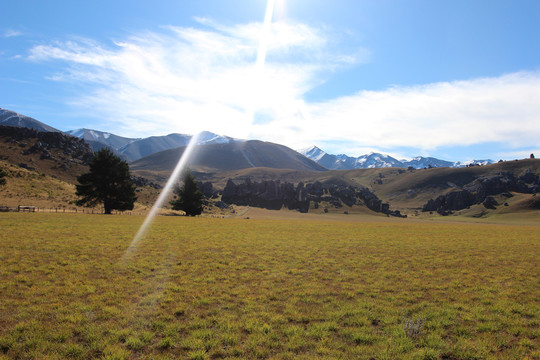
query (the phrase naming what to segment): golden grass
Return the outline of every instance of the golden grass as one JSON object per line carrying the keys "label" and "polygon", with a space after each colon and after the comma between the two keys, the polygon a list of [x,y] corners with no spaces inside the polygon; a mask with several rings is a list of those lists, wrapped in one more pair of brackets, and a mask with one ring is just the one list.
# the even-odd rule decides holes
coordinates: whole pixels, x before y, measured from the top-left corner
{"label": "golden grass", "polygon": [[283,359],[540,359],[540,329],[539,288],[540,226],[526,226],[406,222],[337,222],[306,220],[263,220],[160,217],[130,259],[120,261],[143,219],[139,217],[68,214],[24,214],[0,213],[0,359],[210,359],[214,358]]}
{"label": "golden grass", "polygon": [[[4,206],[12,208],[16,208],[20,205],[25,206],[34,206],[46,211],[62,210],[71,211],[88,211],[103,212],[103,207],[99,205],[91,209],[76,206],[75,203],[77,199],[75,185],[58,178],[36,171],[31,171],[9,163],[0,159],[0,168],[7,172],[5,186],[0,187],[0,207]],[[145,187],[137,188],[137,196],[138,198],[133,211],[137,213],[146,213],[152,206],[161,191],[145,185]]]}

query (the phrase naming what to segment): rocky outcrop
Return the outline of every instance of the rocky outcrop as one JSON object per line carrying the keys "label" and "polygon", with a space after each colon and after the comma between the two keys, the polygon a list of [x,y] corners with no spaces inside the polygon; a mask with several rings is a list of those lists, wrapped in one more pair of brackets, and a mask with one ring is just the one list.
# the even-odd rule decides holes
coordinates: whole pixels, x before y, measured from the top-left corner
{"label": "rocky outcrop", "polygon": [[293,210],[297,210],[304,213],[309,211],[311,202],[314,208],[318,208],[320,202],[326,202],[337,208],[345,206],[364,205],[373,211],[393,216],[405,217],[398,211],[391,211],[389,204],[384,203],[374,194],[366,188],[360,188],[344,185],[315,183],[305,184],[301,182],[296,185],[290,183],[270,180],[257,183],[248,179],[238,185],[229,179],[222,194],[222,199],[225,203],[246,206],[260,207],[273,210],[277,210],[283,207]]}
{"label": "rocky outcrop", "polygon": [[29,128],[6,126],[0,126],[0,136],[9,138],[7,141],[16,142],[27,141],[31,144],[31,140],[37,140],[30,148],[25,151],[24,155],[33,154],[40,154],[40,159],[54,159],[50,151],[53,149],[62,151],[64,155],[68,156],[72,159],[86,165],[88,164],[93,155],[93,152],[88,144],[84,140],[58,132],[42,132]]}
{"label": "rocky outcrop", "polygon": [[212,183],[208,182],[197,182],[197,186],[206,198],[210,198],[214,197],[215,192],[214,191]]}
{"label": "rocky outcrop", "polygon": [[483,204],[485,208],[490,209],[496,209],[496,205],[497,207],[499,205],[495,198],[491,196],[487,196],[489,197],[486,197],[482,204]]}
{"label": "rocky outcrop", "polygon": [[253,182],[249,179],[238,185],[231,180],[228,181],[222,193],[222,201],[228,204],[234,204],[238,205],[260,207],[274,210],[278,210],[285,206],[290,209],[295,209],[301,212],[307,212],[309,208],[309,203],[307,191],[303,183],[299,183],[295,189],[293,184],[270,180],[262,182]]}
{"label": "rocky outcrop", "polygon": [[502,194],[507,196],[511,196],[510,192],[529,193],[533,194],[540,191],[540,179],[538,175],[534,173],[529,169],[521,177],[516,177],[513,173],[505,172],[492,176],[482,176],[463,186],[462,189],[450,192],[435,199],[430,199],[423,207],[423,211],[435,211],[442,215],[446,215],[457,210],[461,210],[476,204],[483,204],[486,208],[495,209],[498,204],[492,196]]}
{"label": "rocky outcrop", "polygon": [[476,203],[476,196],[468,190],[463,190],[459,191],[454,191],[447,194],[439,196],[435,200],[431,199],[423,206],[423,211],[436,211],[440,213],[456,210],[460,210],[468,207]]}
{"label": "rocky outcrop", "polygon": [[138,187],[144,187],[146,186],[151,187],[155,189],[161,189],[162,187],[161,185],[154,183],[147,179],[143,177],[137,176],[132,175],[131,178],[132,182]]}

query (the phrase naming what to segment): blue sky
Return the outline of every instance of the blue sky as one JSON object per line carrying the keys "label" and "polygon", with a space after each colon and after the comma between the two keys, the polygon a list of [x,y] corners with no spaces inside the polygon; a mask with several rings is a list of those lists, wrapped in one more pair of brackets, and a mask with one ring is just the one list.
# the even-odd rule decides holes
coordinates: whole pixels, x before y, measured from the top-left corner
{"label": "blue sky", "polygon": [[[86,127],[131,137],[168,134],[172,132],[189,133],[207,130],[229,136],[273,141],[297,149],[316,144],[327,152],[357,155],[372,151],[387,153],[399,158],[422,155],[462,161],[481,158],[502,159],[522,158],[540,150],[540,1],[458,0],[453,1],[387,0],[274,0],[272,22],[264,25],[267,0],[191,0],[39,1],[20,0],[0,2],[0,106],[27,115],[62,130]],[[264,65],[255,65],[264,47]]]}

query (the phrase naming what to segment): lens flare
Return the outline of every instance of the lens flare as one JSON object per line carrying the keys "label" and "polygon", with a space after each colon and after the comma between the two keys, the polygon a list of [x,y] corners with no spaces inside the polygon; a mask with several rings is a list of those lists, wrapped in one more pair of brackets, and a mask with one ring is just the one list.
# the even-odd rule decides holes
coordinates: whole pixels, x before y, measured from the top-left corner
{"label": "lens flare", "polygon": [[170,194],[171,191],[179,176],[185,168],[198,142],[200,136],[200,132],[191,138],[188,145],[184,151],[161,193],[134,238],[122,258],[123,261],[129,258],[135,250],[138,243],[143,238],[162,205]]}
{"label": "lens flare", "polygon": [[265,15],[262,32],[257,55],[256,66],[256,71],[261,72],[265,65],[266,55],[268,47],[268,43],[270,38],[271,33],[270,32],[275,3],[275,0],[268,0]]}
{"label": "lens flare", "polygon": [[[124,254],[122,258],[122,262],[128,260],[135,252],[138,244],[145,235],[151,225],[154,218],[157,214],[160,208],[168,197],[181,172],[184,170],[194,150],[200,135],[200,133],[191,138],[189,143],[179,160],[174,170],[161,193],[132,241]],[[271,24],[276,0],[268,0],[266,8],[264,21],[256,59],[254,79],[256,79],[255,86],[260,88],[262,75],[265,64],[269,41],[271,34]],[[250,122],[253,122],[256,105],[254,102],[247,110]],[[258,92],[257,87],[254,91]]]}
{"label": "lens flare", "polygon": [[261,85],[263,81],[263,72],[266,61],[266,58],[269,42],[271,35],[271,26],[276,0],[268,0],[266,8],[264,21],[258,48],[257,56],[253,76],[253,91],[255,95],[253,101],[247,106],[246,111],[249,123],[253,123],[255,119],[255,112],[259,101]]}

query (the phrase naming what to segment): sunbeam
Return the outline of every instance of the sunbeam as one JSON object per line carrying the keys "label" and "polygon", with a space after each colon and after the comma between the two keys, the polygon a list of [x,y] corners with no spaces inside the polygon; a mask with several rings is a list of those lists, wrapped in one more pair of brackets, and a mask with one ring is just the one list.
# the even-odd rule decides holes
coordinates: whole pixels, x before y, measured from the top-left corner
{"label": "sunbeam", "polygon": [[260,98],[261,89],[263,80],[263,76],[264,66],[265,66],[269,40],[271,35],[271,27],[274,9],[276,0],[268,0],[266,8],[264,21],[259,44],[252,82],[254,96],[252,100],[248,105],[246,109],[248,120],[252,124],[255,120],[255,114]]}
{"label": "sunbeam", "polygon": [[[122,262],[128,260],[136,250],[137,245],[145,235],[151,225],[154,218],[157,214],[160,208],[169,195],[180,174],[185,168],[198,141],[199,134],[192,137],[187,147],[178,162],[174,170],[158,198],[122,257]],[[276,0],[268,0],[266,8],[264,22],[258,49],[255,67],[255,87],[254,91],[258,93],[261,85],[260,82],[264,68],[270,35],[273,13]],[[254,115],[257,103],[252,103],[247,110],[251,123],[254,119]],[[255,98],[254,102],[258,100]]]}
{"label": "sunbeam", "polygon": [[263,29],[260,40],[257,55],[256,66],[256,70],[258,73],[263,70],[266,59],[266,55],[268,47],[268,42],[270,37],[270,33],[273,14],[275,4],[275,0],[268,0],[266,9],[264,22],[263,25]]}
{"label": "sunbeam", "polygon": [[138,243],[144,236],[151,224],[153,219],[157,214],[159,210],[169,195],[179,176],[185,168],[198,142],[200,132],[191,138],[189,143],[179,160],[176,166],[159,196],[134,238],[130,244],[122,258],[122,261],[128,259],[135,250]]}

